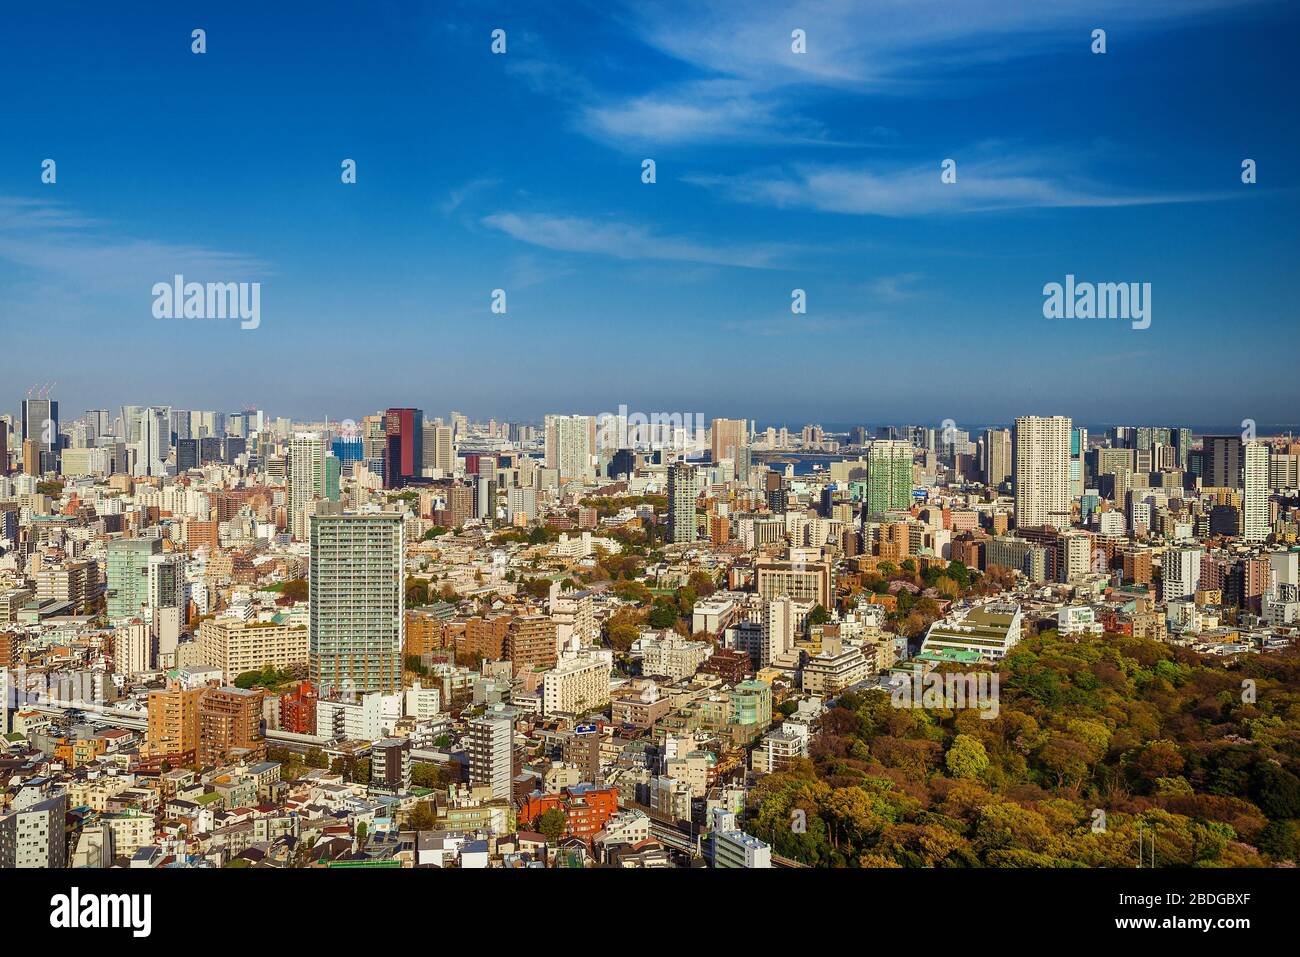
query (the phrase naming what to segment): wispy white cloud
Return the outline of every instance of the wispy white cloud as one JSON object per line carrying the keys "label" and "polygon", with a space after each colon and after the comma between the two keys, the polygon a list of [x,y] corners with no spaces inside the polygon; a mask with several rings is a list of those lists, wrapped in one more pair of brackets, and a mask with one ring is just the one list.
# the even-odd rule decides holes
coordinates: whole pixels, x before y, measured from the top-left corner
{"label": "wispy white cloud", "polygon": [[[760,95],[743,82],[731,80],[708,80],[678,85],[627,98],[600,98],[581,109],[577,124],[589,136],[619,145],[679,144],[705,140],[716,143],[731,140],[750,142],[761,141],[845,146],[821,124],[794,113],[782,97]],[[877,130],[874,135],[886,135]]]}
{"label": "wispy white cloud", "polygon": [[494,177],[482,177],[471,180],[464,184],[449,191],[447,198],[439,204],[439,208],[444,216],[449,216],[460,208],[472,196],[499,184],[500,180]]}
{"label": "wispy white cloud", "polygon": [[890,302],[897,302],[914,298],[920,294],[914,285],[921,277],[919,273],[912,272],[903,274],[879,277],[869,284],[869,290],[876,298]]}
{"label": "wispy white cloud", "polygon": [[[1201,16],[1215,10],[1243,6],[1260,0],[1053,0],[1049,2],[1008,3],[1004,0],[877,0],[867,4],[857,0],[753,0],[743,5],[725,0],[679,0],[670,4],[632,5],[633,23],[641,39],[659,51],[715,75],[738,77],[760,87],[808,84],[857,88],[942,69],[958,54],[983,61],[1016,59],[1048,48],[1087,44],[1090,28],[1121,29]],[[796,54],[791,51],[791,31],[797,28],[806,32],[806,53]]]}
{"label": "wispy white cloud", "polygon": [[717,84],[692,84],[668,94],[652,93],[606,104],[585,106],[581,119],[586,129],[600,138],[638,142],[670,143],[710,138],[724,138],[743,130],[752,136],[756,131],[773,128],[772,108],[743,92],[718,95]]}
{"label": "wispy white cloud", "polygon": [[507,282],[510,289],[526,289],[559,279],[568,278],[578,271],[572,267],[544,261],[549,258],[529,253],[524,253],[512,258],[507,265]]}
{"label": "wispy white cloud", "polygon": [[[1011,3],[1001,0],[880,0],[865,4],[859,0],[753,0],[742,5],[729,0],[684,0],[667,4],[628,4],[627,21],[638,40],[698,73],[695,77],[676,76],[656,87],[628,94],[603,95],[566,73],[561,84],[568,96],[582,102],[579,127],[594,138],[632,142],[715,142],[740,139],[837,142],[835,137],[799,112],[808,95],[823,91],[904,94],[930,89],[931,82],[965,65],[1008,61],[1073,45],[1085,50],[1093,26],[1116,30],[1144,28],[1263,0],[1063,0]],[[793,53],[791,34],[796,28],[806,32],[806,52]],[[555,72],[535,66],[556,83]]]}
{"label": "wispy white cloud", "polygon": [[483,224],[523,242],[557,251],[602,255],[625,260],[664,260],[761,269],[777,267],[779,258],[790,248],[774,245],[719,246],[684,237],[659,235],[642,226],[618,221],[549,215],[499,212],[484,217]]}
{"label": "wispy white cloud", "polygon": [[145,296],[153,283],[182,272],[201,282],[210,279],[235,280],[266,274],[268,265],[249,255],[192,244],[114,236],[108,225],[61,204],[18,197],[0,197],[0,259],[64,283],[68,292],[141,291]]}
{"label": "wispy white cloud", "polygon": [[9,232],[44,230],[59,230],[67,232],[88,229],[101,224],[97,221],[61,204],[24,197],[0,196],[0,229]]}
{"label": "wispy white cloud", "polygon": [[985,145],[957,152],[956,182],[942,182],[940,162],[947,157],[935,157],[932,164],[900,167],[820,164],[802,164],[734,175],[694,174],[684,177],[687,182],[719,191],[734,201],[784,208],[809,209],[842,214],[890,217],[954,214],[1017,209],[1146,205],[1223,199],[1228,193],[1171,193],[1125,192],[1101,185],[1075,171],[1071,159],[1055,154],[1001,150]]}

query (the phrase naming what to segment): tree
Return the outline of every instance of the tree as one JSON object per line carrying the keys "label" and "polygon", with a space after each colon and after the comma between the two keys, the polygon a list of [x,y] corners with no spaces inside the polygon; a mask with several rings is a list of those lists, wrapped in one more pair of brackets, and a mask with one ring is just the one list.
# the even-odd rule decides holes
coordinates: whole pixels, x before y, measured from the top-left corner
{"label": "tree", "polygon": [[651,601],[653,596],[649,589],[642,582],[630,580],[623,580],[616,583],[613,587],[613,591],[616,596],[624,600],[633,601],[639,604],[645,604]]}
{"label": "tree", "polygon": [[412,811],[410,816],[409,827],[414,830],[430,830],[436,826],[436,816],[429,801],[423,801],[418,803]]}
{"label": "tree", "polygon": [[437,788],[443,784],[443,774],[441,768],[433,762],[414,762],[411,769],[411,781],[413,786],[424,788]]}
{"label": "tree", "polygon": [[1185,762],[1177,744],[1166,739],[1161,739],[1149,743],[1142,751],[1137,759],[1136,766],[1142,776],[1152,781],[1161,777],[1172,777],[1181,773]]}
{"label": "tree", "polygon": [[415,608],[429,603],[429,582],[425,579],[408,577],[405,586],[405,604],[407,608]]}
{"label": "tree", "polygon": [[688,586],[694,590],[699,597],[706,597],[713,593],[715,589],[713,578],[707,573],[701,570],[697,570],[692,572],[688,580]]}
{"label": "tree", "polygon": [[371,758],[362,758],[356,760],[352,765],[350,777],[353,782],[362,784],[369,785],[371,780]]}
{"label": "tree", "polygon": [[1283,818],[1300,818],[1300,778],[1284,769],[1276,766],[1269,762],[1263,761],[1258,763],[1252,786],[1253,795],[1260,808],[1272,817]]}
{"label": "tree", "polygon": [[272,665],[268,664],[259,670],[240,673],[234,681],[236,687],[247,690],[256,687],[268,687],[288,679],[292,675],[287,671],[281,672]]}
{"label": "tree", "polygon": [[936,590],[946,599],[956,599],[960,594],[960,588],[957,582],[946,576],[940,576],[937,580],[935,586]]}
{"label": "tree", "polygon": [[869,846],[879,835],[887,822],[880,816],[875,800],[864,790],[857,787],[842,787],[834,790],[822,804],[830,829],[832,846],[836,848]]}
{"label": "tree", "polygon": [[962,590],[968,589],[971,584],[971,574],[969,568],[961,561],[953,560],[948,565],[946,571],[946,575],[957,583]]}
{"label": "tree", "polygon": [[567,830],[567,818],[563,811],[556,808],[551,808],[545,812],[538,818],[536,826],[539,833],[546,837],[549,844],[557,844]]}
{"label": "tree", "polygon": [[549,579],[536,578],[527,580],[523,585],[523,591],[527,594],[534,598],[541,599],[546,598],[549,594],[551,583]]}
{"label": "tree", "polygon": [[610,646],[621,652],[627,652],[638,639],[640,634],[639,628],[635,625],[625,622],[610,623],[607,629],[607,635]]}
{"label": "tree", "polygon": [[329,767],[329,759],[321,749],[313,747],[308,750],[304,762],[308,767],[316,769],[323,769]]}
{"label": "tree", "polygon": [[954,738],[945,758],[945,764],[951,776],[959,778],[978,778],[983,776],[989,767],[989,759],[983,743],[975,737],[965,734],[958,734]]}
{"label": "tree", "polygon": [[282,596],[294,602],[299,602],[306,601],[309,596],[309,589],[308,582],[302,578],[296,578],[284,582],[280,590]]}
{"label": "tree", "polygon": [[559,531],[548,526],[538,526],[533,528],[528,532],[526,541],[530,545],[538,545],[547,543],[557,541],[559,536]]}
{"label": "tree", "polygon": [[661,629],[673,628],[680,616],[678,608],[674,604],[656,602],[655,606],[651,609],[647,621],[652,628]]}
{"label": "tree", "polygon": [[[746,815],[746,829],[770,843],[775,852],[815,866],[1131,866],[1138,827],[1156,835],[1160,859],[1169,866],[1268,866],[1294,862],[1300,855],[1300,736],[1293,719],[1300,704],[1300,658],[1291,651],[1226,663],[1152,640],[1110,634],[1105,641],[1075,642],[1048,631],[1023,639],[997,667],[1000,677],[996,715],[971,706],[896,708],[884,690],[842,693],[822,718],[807,758],[757,780]],[[1269,692],[1243,708],[1237,686],[1242,676],[1254,677]],[[1107,831],[1093,832],[1090,808],[1107,808]],[[922,616],[919,600],[909,611]]]}
{"label": "tree", "polygon": [[907,615],[903,621],[899,626],[899,633],[909,638],[917,637],[926,630],[928,626],[924,616],[918,612],[914,611]]}

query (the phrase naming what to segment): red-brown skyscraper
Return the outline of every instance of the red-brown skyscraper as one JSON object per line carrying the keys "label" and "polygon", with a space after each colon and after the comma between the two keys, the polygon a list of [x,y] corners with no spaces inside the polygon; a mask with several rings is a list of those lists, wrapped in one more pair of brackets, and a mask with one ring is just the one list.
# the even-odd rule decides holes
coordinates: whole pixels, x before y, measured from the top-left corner
{"label": "red-brown skyscraper", "polygon": [[420,476],[423,462],[423,415],[420,410],[409,408],[396,408],[385,411],[386,452],[385,457],[385,488],[403,488],[411,478]]}

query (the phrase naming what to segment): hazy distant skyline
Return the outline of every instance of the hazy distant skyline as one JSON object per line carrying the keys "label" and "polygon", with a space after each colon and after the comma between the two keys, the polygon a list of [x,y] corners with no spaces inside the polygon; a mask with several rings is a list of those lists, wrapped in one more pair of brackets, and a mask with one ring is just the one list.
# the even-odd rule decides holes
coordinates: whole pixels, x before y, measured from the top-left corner
{"label": "hazy distant skyline", "polygon": [[[758,434],[770,427],[778,429],[785,427],[795,434],[806,425],[818,425],[828,432],[844,433],[857,426],[869,428],[918,426],[941,428],[944,421],[906,415],[895,419],[882,418],[853,421],[837,419],[758,419],[741,414],[733,416],[713,415],[699,410],[627,409],[628,413],[653,414],[679,412],[687,422],[700,415],[707,428],[712,418],[742,418],[753,423]],[[1195,436],[1239,433],[1242,425],[1235,423],[1206,423],[1183,421],[1168,421],[1146,417],[1122,421],[1087,421],[1070,416],[1074,427],[1089,429],[1090,439],[1101,435],[1113,426],[1171,428],[1190,428]],[[547,409],[531,415],[504,417],[477,414],[471,409],[444,410],[423,408],[427,423],[439,418],[449,424],[452,410],[465,414],[471,423],[486,423],[495,418],[498,423],[542,425],[545,414],[617,414],[617,410],[567,410]],[[323,425],[327,422],[337,425],[348,419],[358,423],[363,416],[378,414],[385,410],[377,408],[313,416],[288,416],[295,425]],[[1256,434],[1262,438],[1300,433],[1300,422],[1257,422],[1253,423]],[[985,428],[1012,428],[1014,417],[1004,420],[955,422],[954,428],[968,433],[973,441]],[[63,426],[84,416],[91,409],[105,409],[114,419],[121,414],[121,406],[93,405],[72,410],[59,403],[60,421]],[[233,405],[209,407],[160,402],[156,403],[127,403],[139,406],[165,406],[184,411],[220,412],[227,416],[246,410]],[[287,415],[271,407],[258,408],[272,420]],[[1016,415],[1070,414],[1066,412],[1046,412],[1031,408],[1020,411]],[[11,409],[0,408],[0,414],[10,414],[16,423],[21,423],[20,408]],[[59,402],[58,396],[51,394],[51,398]]]}
{"label": "hazy distant skyline", "polygon": [[[65,421],[88,409],[148,403],[230,411],[249,404],[301,420],[405,406],[520,422],[552,412],[681,411],[794,423],[1008,422],[1019,414],[1068,414],[1081,423],[1232,425],[1296,420],[1297,197],[1286,174],[1300,139],[1293,117],[1295,9],[1286,3],[1201,0],[1041,4],[845,3],[807,4],[315,4],[306,13],[237,2],[208,10],[71,7],[77,20],[30,7],[9,11],[0,77],[10,92],[0,164],[0,405],[13,413],[29,387],[54,381]],[[261,281],[262,324],[153,319],[150,288],[179,272],[194,281]],[[1087,281],[1152,283],[1153,324],[1141,332],[1114,320],[1044,320],[1042,286],[1070,274]],[[1259,184],[1241,184],[1242,159],[1258,162]],[[1107,29],[1107,54],[1089,52],[1092,29]],[[943,159],[957,160],[957,184],[939,183]],[[344,158],[357,160],[357,184],[339,182]],[[207,30],[207,53],[190,53],[193,28]],[[794,288],[807,290],[807,314],[790,313]],[[507,315],[489,311],[495,288],[507,290]],[[494,28],[507,30],[507,53],[490,53]],[[790,53],[793,29],[806,31],[808,53]],[[41,183],[43,159],[57,161],[57,184]],[[641,183],[642,159],[656,160],[657,183]]]}

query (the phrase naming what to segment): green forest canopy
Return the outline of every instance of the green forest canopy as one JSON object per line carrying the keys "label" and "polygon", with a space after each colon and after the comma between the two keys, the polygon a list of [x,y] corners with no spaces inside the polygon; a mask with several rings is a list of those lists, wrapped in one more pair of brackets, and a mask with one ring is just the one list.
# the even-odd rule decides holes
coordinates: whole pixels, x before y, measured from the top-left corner
{"label": "green forest canopy", "polygon": [[[1116,635],[1077,642],[1049,633],[1022,641],[1000,666],[1000,706],[996,719],[984,721],[977,710],[895,709],[884,691],[845,695],[826,714],[808,759],[762,779],[751,797],[747,829],[772,844],[775,853],[819,866],[1135,866],[1140,827],[1149,847],[1153,836],[1157,866],[1261,866],[1300,859],[1300,657],[1293,649],[1281,655],[1248,655],[1231,667],[1164,643]],[[1254,702],[1242,693],[1245,680],[1254,681]]]}

